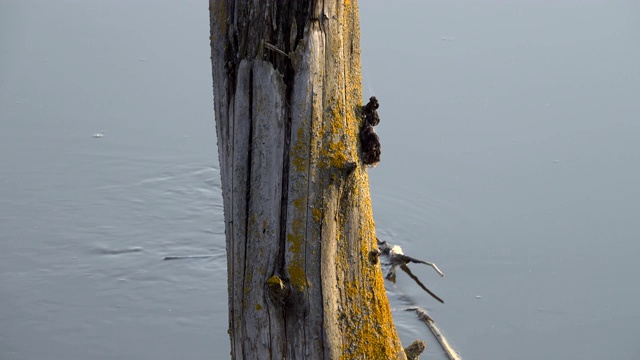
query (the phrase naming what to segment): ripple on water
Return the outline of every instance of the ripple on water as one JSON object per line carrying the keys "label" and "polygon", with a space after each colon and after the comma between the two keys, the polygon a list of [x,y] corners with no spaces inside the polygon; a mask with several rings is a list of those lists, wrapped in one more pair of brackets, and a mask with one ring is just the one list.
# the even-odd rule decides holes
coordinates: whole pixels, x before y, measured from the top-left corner
{"label": "ripple on water", "polygon": [[118,255],[125,254],[142,252],[144,248],[140,247],[121,248],[115,249],[117,248],[111,248],[99,247],[93,249],[92,252],[96,254],[103,255]]}

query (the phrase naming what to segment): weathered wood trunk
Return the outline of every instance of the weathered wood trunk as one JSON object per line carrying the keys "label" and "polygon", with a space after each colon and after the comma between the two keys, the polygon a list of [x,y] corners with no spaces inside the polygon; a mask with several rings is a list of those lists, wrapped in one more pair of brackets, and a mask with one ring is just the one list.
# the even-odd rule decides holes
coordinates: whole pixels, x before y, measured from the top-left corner
{"label": "weathered wood trunk", "polygon": [[229,326],[232,358],[291,359],[323,359],[354,358],[381,359],[406,358],[394,327],[377,256],[371,256],[376,247],[367,171],[360,158],[358,132],[362,124],[359,112],[362,105],[358,10],[356,1],[210,0],[212,60],[216,122],[226,225],[229,301]]}

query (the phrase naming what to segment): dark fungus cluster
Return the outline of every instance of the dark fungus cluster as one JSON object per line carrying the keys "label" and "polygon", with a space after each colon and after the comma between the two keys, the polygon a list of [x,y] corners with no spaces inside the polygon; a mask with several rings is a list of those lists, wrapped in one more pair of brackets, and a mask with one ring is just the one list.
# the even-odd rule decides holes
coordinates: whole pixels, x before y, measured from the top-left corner
{"label": "dark fungus cluster", "polygon": [[380,139],[373,129],[381,121],[377,112],[379,105],[377,98],[373,96],[366,105],[362,107],[362,114],[364,121],[359,135],[361,144],[363,163],[370,166],[375,166],[380,161],[381,149]]}

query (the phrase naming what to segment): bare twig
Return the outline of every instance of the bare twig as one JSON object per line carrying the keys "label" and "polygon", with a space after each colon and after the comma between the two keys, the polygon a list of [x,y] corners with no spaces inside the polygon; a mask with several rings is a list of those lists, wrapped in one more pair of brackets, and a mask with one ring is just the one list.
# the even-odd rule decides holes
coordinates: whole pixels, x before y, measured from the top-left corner
{"label": "bare twig", "polygon": [[434,298],[440,302],[443,303],[445,302],[439,297],[432,292],[424,285],[422,283],[411,271],[406,264],[400,265],[400,267],[406,273],[424,290]]}

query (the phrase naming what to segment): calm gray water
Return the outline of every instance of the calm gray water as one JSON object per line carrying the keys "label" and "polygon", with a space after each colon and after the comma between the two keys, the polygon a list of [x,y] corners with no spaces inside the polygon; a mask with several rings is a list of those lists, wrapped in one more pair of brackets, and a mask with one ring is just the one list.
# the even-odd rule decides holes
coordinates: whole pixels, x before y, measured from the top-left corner
{"label": "calm gray water", "polygon": [[[412,303],[426,308],[466,359],[638,359],[640,350],[636,337],[640,320],[637,260],[640,256],[640,121],[640,5],[633,1],[424,1],[364,1],[360,3],[365,97],[375,94],[381,102],[382,163],[370,171],[375,218],[380,238],[402,245],[405,253],[436,262],[447,275],[441,279],[430,268],[413,266],[413,271],[447,303],[439,304],[399,273],[397,286],[388,286],[403,343],[422,337],[431,343],[427,359],[442,356],[414,315],[401,310]],[[0,1],[0,359],[215,359],[228,357],[226,282],[222,205],[212,108],[207,4],[200,1],[165,2],[127,1],[15,1]],[[212,254],[208,259],[161,261],[165,255]]]}

